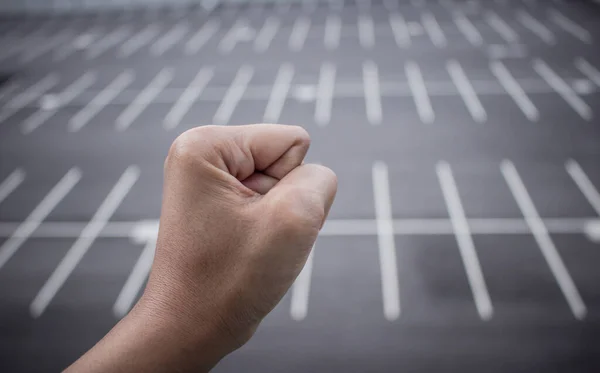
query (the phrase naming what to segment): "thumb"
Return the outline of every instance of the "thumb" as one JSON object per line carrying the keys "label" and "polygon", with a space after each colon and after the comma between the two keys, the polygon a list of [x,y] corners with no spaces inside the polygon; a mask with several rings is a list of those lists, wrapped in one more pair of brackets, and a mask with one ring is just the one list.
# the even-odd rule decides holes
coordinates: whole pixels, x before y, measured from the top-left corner
{"label": "thumb", "polygon": [[296,228],[309,227],[320,229],[325,221],[334,200],[337,190],[337,177],[331,169],[317,164],[304,164],[295,168],[279,181],[264,197],[262,201],[268,204],[278,212],[277,217],[284,223],[292,223]]}

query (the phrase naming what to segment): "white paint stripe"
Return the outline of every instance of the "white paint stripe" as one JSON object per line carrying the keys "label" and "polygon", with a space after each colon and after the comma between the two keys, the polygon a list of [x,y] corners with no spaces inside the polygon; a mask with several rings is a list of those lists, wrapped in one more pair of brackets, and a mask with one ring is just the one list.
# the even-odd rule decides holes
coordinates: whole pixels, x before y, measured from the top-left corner
{"label": "white paint stripe", "polygon": [[280,25],[280,21],[275,17],[271,16],[266,19],[264,24],[262,28],[257,35],[254,41],[254,50],[258,53],[262,53],[266,51],[269,47],[272,41],[276,35]]}
{"label": "white paint stripe", "polygon": [[288,63],[283,63],[279,69],[267,104],[265,110],[264,117],[264,121],[268,123],[277,123],[279,119],[290,89],[291,84],[294,74],[294,68],[292,64]]}
{"label": "white paint stripe", "polygon": [[55,61],[62,61],[81,49],[82,48],[89,48],[96,40],[97,35],[103,31],[98,26],[92,25],[87,29],[79,33],[79,35],[72,41],[66,44],[54,52],[53,59]]}
{"label": "white paint stripe", "polygon": [[582,193],[590,204],[594,209],[599,216],[600,214],[600,193],[595,187],[592,182],[581,167],[577,162],[573,160],[569,160],[566,164],[566,169],[569,174],[572,178]]}
{"label": "white paint stripe", "polygon": [[236,20],[232,26],[223,37],[219,43],[218,48],[219,52],[226,54],[230,53],[235,47],[240,37],[240,31],[246,29],[247,29],[246,22],[245,20],[240,18]]}
{"label": "white paint stripe", "polygon": [[478,47],[483,45],[483,39],[480,33],[474,25],[464,14],[460,13],[454,13],[453,19],[458,29],[465,37],[471,45]]}
{"label": "white paint stripe", "polygon": [[21,223],[8,240],[3,243],[0,247],[0,269],[4,266],[9,259],[15,254],[22,245],[37,228],[41,223],[50,213],[64,198],[81,178],[81,174],[78,169],[73,168],[61,179],[36,207],[25,220]]}
{"label": "white paint stripe", "polygon": [[[65,89],[62,93],[58,95],[59,104],[62,108],[70,103],[87,89],[95,83],[96,79],[96,74],[92,72],[87,72]],[[58,109],[52,109],[48,110],[40,109],[34,113],[23,121],[21,125],[22,134],[28,134],[38,128],[58,112]]]}
{"label": "white paint stripe", "polygon": [[175,45],[187,34],[189,30],[189,26],[185,23],[178,23],[170,30],[160,38],[150,47],[150,51],[152,55],[157,56],[161,56]]}
{"label": "white paint stripe", "polygon": [[545,63],[539,59],[535,59],[533,65],[533,66],[537,73],[547,82],[549,86],[561,96],[585,121],[590,121],[593,115],[591,109],[564,80]]}
{"label": "white paint stripe", "polygon": [[53,87],[58,84],[59,80],[58,75],[51,73],[37,83],[31,86],[23,92],[7,102],[0,113],[0,123],[4,121],[16,113],[23,108],[32,103],[42,95]]}
{"label": "white paint stripe", "polygon": [[493,11],[486,12],[486,19],[491,28],[495,30],[507,43],[515,43],[519,41],[519,35],[501,18]]}
{"label": "white paint stripe", "polygon": [[112,101],[128,86],[134,81],[134,73],[130,70],[126,70],[116,77],[112,82],[69,120],[68,129],[71,132],[76,132],[82,129],[95,116],[106,106]]}
{"label": "white paint stripe", "polygon": [[459,63],[455,60],[449,60],[446,67],[451,78],[471,115],[475,121],[481,123],[487,121],[487,115],[476,93]]}
{"label": "white paint stripe", "polygon": [[179,125],[182,120],[192,106],[201,94],[212,78],[214,73],[212,67],[202,67],[198,73],[176,102],[166,116],[163,124],[166,129],[172,129]]}
{"label": "white paint stripe", "polygon": [[18,110],[30,104],[47,91],[53,87],[59,82],[59,78],[57,74],[51,73],[43,78],[38,82],[32,85],[23,92],[16,96],[5,104],[3,108],[9,109],[13,109]]}
{"label": "white paint stripe", "polygon": [[469,226],[455,181],[449,163],[442,162],[437,165],[436,171],[455,233],[457,243],[473,295],[476,307],[480,316],[484,320],[490,320],[493,314],[493,308],[472,237]]}
{"label": "white paint stripe", "polygon": [[328,0],[329,7],[331,10],[338,11],[342,10],[344,7],[344,0]]}
{"label": "white paint stripe", "polygon": [[117,182],[84,229],[82,236],[78,238],[55,269],[47,281],[42,287],[30,305],[30,312],[33,317],[36,318],[42,315],[44,311],[89,249],[110,218],[114,213],[139,177],[140,171],[136,166],[130,166],[123,174]]}
{"label": "white paint stripe", "polygon": [[522,10],[517,12],[517,19],[528,29],[546,43],[550,45],[555,45],[556,41],[555,35],[546,26],[526,12]]}
{"label": "white paint stripe", "polygon": [[575,60],[575,66],[591,81],[599,87],[600,87],[600,71],[583,58],[580,57]]}
{"label": "white paint stripe", "polygon": [[336,67],[333,63],[326,62],[321,65],[318,84],[317,88],[315,108],[315,121],[318,125],[323,126],[329,123],[331,118],[332,104],[333,96],[334,96],[336,72]]}
{"label": "white paint stripe", "polygon": [[296,52],[301,51],[304,46],[306,39],[310,29],[311,23],[311,19],[305,16],[300,16],[295,22],[293,27],[291,33],[288,44],[290,50]]}
{"label": "white paint stripe", "polygon": [[138,33],[133,36],[124,43],[119,49],[118,53],[118,57],[126,57],[130,56],[140,49],[144,46],[148,44],[159,34],[160,30],[161,29],[154,24],[151,24]]}
{"label": "white paint stripe", "polygon": [[123,131],[130,127],[131,125],[139,116],[158,96],[168,85],[172,81],[174,73],[173,68],[163,68],[156,76],[139,94],[134,100],[116,119],[116,129],[119,131]]}
{"label": "white paint stripe", "polygon": [[377,225],[377,233],[382,286],[383,306],[385,318],[390,321],[396,320],[400,315],[400,303],[396,251],[394,237],[394,228],[392,222],[391,200],[390,196],[388,172],[387,166],[382,162],[377,162],[373,165],[372,172],[374,196]]}
{"label": "white paint stripe", "polygon": [[242,65],[238,71],[230,86],[226,92],[213,118],[214,123],[219,124],[227,124],[240,100],[241,100],[254,73],[253,67],[249,65]]}
{"label": "white paint stripe", "polygon": [[129,35],[130,31],[128,27],[123,26],[110,33],[93,45],[87,50],[85,55],[87,59],[94,59],[98,57],[113,47],[124,41]]}
{"label": "white paint stripe", "polygon": [[420,118],[423,123],[433,123],[435,116],[427,90],[426,86],[419,67],[415,62],[410,61],[405,63],[405,72],[408,80],[408,84],[415,102],[416,107]]}
{"label": "white paint stripe", "polygon": [[447,45],[447,40],[441,28],[434,15],[429,12],[423,13],[421,18],[423,26],[430,39],[434,45],[439,48],[445,48]]}
{"label": "white paint stripe", "polygon": [[[471,235],[529,235],[530,231],[525,220],[521,218],[473,218],[468,220]],[[141,242],[156,237],[158,230],[158,220],[143,220],[139,221],[131,221],[109,222],[96,237],[111,238],[131,238]],[[426,236],[453,235],[454,231],[450,220],[435,218],[413,219],[393,219],[394,235],[421,235]],[[372,236],[377,234],[377,227],[376,220],[370,219],[329,219],[320,232],[320,236]],[[580,218],[544,218],[543,222],[551,234],[586,234],[593,233],[600,225],[600,219],[596,217]],[[43,222],[27,238],[79,238],[87,222],[62,221],[60,222]],[[21,237],[21,233],[17,232],[20,222],[0,222],[0,237]]]}
{"label": "white paint stripe", "polygon": [[0,204],[13,192],[17,189],[20,184],[24,181],[25,177],[25,172],[20,169],[16,169],[7,177],[0,184]]}
{"label": "white paint stripe", "polygon": [[214,36],[219,29],[221,23],[217,20],[209,19],[188,41],[185,46],[185,54],[192,55],[198,53],[203,46],[209,41],[212,36]]}
{"label": "white paint stripe", "polygon": [[407,24],[402,15],[396,13],[392,13],[389,17],[390,26],[396,43],[399,47],[404,48],[408,48],[411,44],[411,39]]}
{"label": "white paint stripe", "polygon": [[325,27],[324,32],[324,45],[328,50],[332,50],[336,49],[339,45],[340,41],[342,24],[339,16],[335,15],[328,15],[326,19]]}
{"label": "white paint stripe", "polygon": [[587,44],[593,44],[592,35],[584,28],[554,9],[550,9],[549,12],[550,18],[560,27],[566,32],[570,34],[581,41]]}
{"label": "white paint stripe", "polygon": [[156,245],[156,240],[150,239],[146,244],[142,252],[125,283],[113,306],[113,314],[118,318],[124,317],[132,307],[140,292],[150,272],[154,256]]}
{"label": "white paint stripe", "polygon": [[501,166],[501,171],[528,225],[543,255],[549,266],[575,317],[581,320],[586,316],[587,310],[585,305],[576,287],[551,238],[547,229],[539,215],[516,169],[512,163],[508,161],[504,161]]}
{"label": "white paint stripe", "polygon": [[382,118],[381,94],[380,89],[378,67],[373,61],[366,61],[363,65],[363,83],[365,99],[367,118],[372,125],[377,125],[381,124]]}
{"label": "white paint stripe", "polygon": [[375,32],[374,27],[373,20],[371,16],[362,14],[358,16],[358,24],[357,22],[359,41],[361,46],[366,49],[370,49],[374,47],[375,43]]}
{"label": "white paint stripe", "polygon": [[314,245],[301,272],[294,283],[292,288],[290,310],[291,318],[296,321],[301,321],[305,319],[307,315],[311,282],[313,263],[315,252],[315,248]]}
{"label": "white paint stripe", "polygon": [[493,74],[495,75],[499,82],[519,107],[528,119],[535,122],[539,119],[539,112],[533,103],[526,94],[517,81],[510,73],[503,63],[499,61],[492,61],[490,64],[490,68]]}

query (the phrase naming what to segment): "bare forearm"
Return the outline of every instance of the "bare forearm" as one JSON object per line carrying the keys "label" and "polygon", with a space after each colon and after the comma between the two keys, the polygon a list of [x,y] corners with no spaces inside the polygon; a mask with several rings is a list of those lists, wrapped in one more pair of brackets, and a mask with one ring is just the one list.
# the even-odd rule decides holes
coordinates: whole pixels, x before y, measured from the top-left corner
{"label": "bare forearm", "polygon": [[231,348],[227,347],[228,342],[223,339],[218,331],[198,322],[193,325],[181,318],[158,314],[154,305],[149,306],[143,298],[134,309],[123,319],[95,346],[64,372],[70,373],[77,372],[109,372],[113,373],[128,372],[208,372]]}

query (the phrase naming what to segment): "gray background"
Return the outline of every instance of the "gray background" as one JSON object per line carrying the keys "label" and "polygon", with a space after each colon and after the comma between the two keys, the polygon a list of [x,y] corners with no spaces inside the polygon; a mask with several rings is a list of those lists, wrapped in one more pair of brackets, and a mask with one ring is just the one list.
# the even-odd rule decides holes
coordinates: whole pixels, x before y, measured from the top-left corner
{"label": "gray background", "polygon": [[[374,1],[366,2],[229,3],[153,9],[92,11],[81,14],[4,14],[0,24],[0,172],[0,256],[11,254],[0,268],[0,371],[59,371],[94,344],[120,318],[113,308],[130,276],[143,281],[144,246],[151,248],[160,209],[163,159],[172,140],[187,128],[208,123],[237,124],[274,120],[306,127],[313,139],[309,160],[326,164],[338,173],[340,188],[330,219],[316,243],[311,270],[303,273],[301,282],[311,278],[307,299],[291,291],[264,322],[251,342],[221,362],[216,372],[387,372],[391,371],[510,372],[595,372],[600,364],[600,247],[598,242],[600,205],[600,72],[600,5],[592,1]],[[33,214],[72,167],[78,169],[82,177],[46,215]],[[435,117],[430,123],[418,110],[419,83],[411,83],[406,66],[418,65]],[[455,204],[449,211],[439,175],[449,164],[467,224]],[[471,285],[479,282],[464,269],[481,273],[493,313],[477,308]],[[512,96],[490,66],[501,61],[527,98]],[[124,196],[102,221],[97,214],[113,188]],[[327,63],[336,68],[330,111],[322,72]],[[203,90],[188,87],[202,68],[214,71]],[[191,104],[178,121],[164,121],[178,101]],[[265,118],[265,108],[285,96],[280,115]],[[540,217],[523,218],[522,204],[527,195]],[[288,91],[281,82],[281,65],[294,68]],[[447,62],[456,61],[467,78],[454,81]],[[172,71],[164,86],[149,85],[165,67]],[[364,79],[364,64],[377,67],[379,89],[373,88],[373,73]],[[515,194],[512,164],[528,195]],[[293,299],[307,307],[305,316],[291,312]],[[459,17],[466,17],[480,37],[465,31]],[[305,42],[293,46],[289,39],[300,38],[309,19]],[[519,109],[528,99],[539,117]],[[139,175],[130,189],[123,186],[123,177]],[[478,100],[486,118],[468,111]],[[251,68],[253,73],[246,87],[239,76]],[[339,43],[335,43],[336,18],[340,20]],[[575,289],[561,290],[559,284],[571,281]],[[394,294],[399,298],[399,316],[394,314]],[[511,190],[501,167],[513,182]]]}

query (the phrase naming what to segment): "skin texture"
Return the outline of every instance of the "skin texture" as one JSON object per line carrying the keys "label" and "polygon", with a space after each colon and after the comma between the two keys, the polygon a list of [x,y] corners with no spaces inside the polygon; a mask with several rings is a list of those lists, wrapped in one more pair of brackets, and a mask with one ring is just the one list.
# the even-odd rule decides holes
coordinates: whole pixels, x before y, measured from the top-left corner
{"label": "skin texture", "polygon": [[261,321],[279,302],[304,266],[312,246],[333,202],[337,187],[336,175],[326,167],[302,163],[310,143],[308,133],[300,127],[262,124],[232,127],[205,126],[192,129],[179,136],[172,145],[164,165],[164,189],[157,248],[148,284],[140,300],[129,314],[122,320],[95,346],[70,367],[66,372],[207,372],[221,359],[241,346],[249,340]]}

